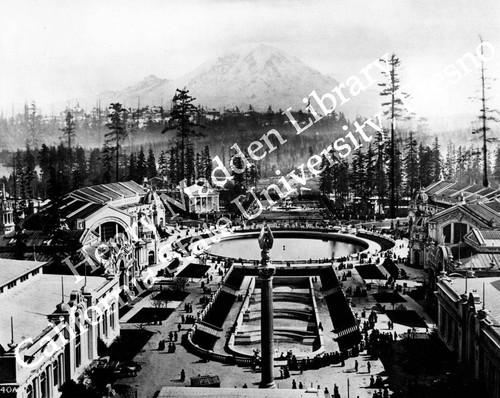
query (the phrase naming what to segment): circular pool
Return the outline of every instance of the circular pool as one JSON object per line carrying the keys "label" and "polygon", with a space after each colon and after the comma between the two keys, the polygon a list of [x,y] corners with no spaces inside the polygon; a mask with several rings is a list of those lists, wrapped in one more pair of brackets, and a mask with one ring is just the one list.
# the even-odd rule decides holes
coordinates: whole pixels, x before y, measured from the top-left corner
{"label": "circular pool", "polygon": [[[289,261],[330,259],[333,257],[337,258],[360,252],[368,248],[368,244],[365,240],[357,238],[354,236],[329,233],[314,233],[274,232],[274,244],[271,250],[270,255],[272,261]],[[257,239],[257,233],[251,234],[237,234],[232,236],[212,245],[208,248],[207,252],[213,256],[237,259],[251,260],[260,260],[261,256],[261,251]]]}

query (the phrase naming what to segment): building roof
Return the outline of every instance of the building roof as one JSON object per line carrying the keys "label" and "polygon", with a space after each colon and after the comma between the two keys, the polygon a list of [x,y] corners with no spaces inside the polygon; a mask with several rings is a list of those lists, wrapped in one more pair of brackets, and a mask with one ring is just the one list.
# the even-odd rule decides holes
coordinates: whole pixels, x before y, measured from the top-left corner
{"label": "building roof", "polygon": [[500,213],[500,202],[496,201],[498,200],[493,200],[495,201],[492,201],[484,203],[484,205],[493,210]]}
{"label": "building roof", "polygon": [[[24,282],[20,285],[8,290],[0,295],[0,345],[5,348],[11,340],[10,324],[12,316],[14,323],[14,340],[17,344],[28,338],[34,338],[48,326],[47,316],[55,311],[57,304],[61,303],[62,293],[61,277],[64,282],[64,302],[68,302],[71,291],[81,289],[85,280],[77,281],[74,275],[49,275],[41,274]],[[104,277],[87,277],[87,290],[92,292],[108,282]]]}
{"label": "building roof", "polygon": [[[467,257],[460,257],[461,266],[455,266],[455,270],[461,270],[468,271],[466,270],[485,271],[498,271],[500,267],[500,253],[477,253]],[[459,259],[455,255],[454,258]]]}
{"label": "building roof", "polygon": [[462,198],[468,202],[479,200],[490,199],[500,194],[500,190],[491,187],[487,187],[474,183],[462,182],[450,180],[442,180],[431,184],[422,190],[435,202],[444,202],[448,204],[458,203],[462,202]]}
{"label": "building roof", "polygon": [[496,324],[500,325],[500,277],[476,278],[453,278],[446,284],[459,296],[465,292],[465,286],[467,282],[467,294],[476,293],[481,299],[481,303],[475,306],[477,310],[483,307],[483,291],[485,300],[484,307],[490,312],[489,316],[494,319]]}
{"label": "building roof", "polygon": [[104,207],[106,205],[94,203],[87,203],[87,204],[76,211],[66,216],[66,219],[69,224],[76,222],[76,220],[80,219],[84,219],[98,211]]}
{"label": "building roof", "polygon": [[[448,217],[449,214],[457,211],[463,213],[464,216],[472,217],[483,223],[485,226],[494,227],[500,227],[500,213],[487,206],[483,203],[476,203],[472,204],[471,203],[467,204],[458,204],[436,213],[430,218],[430,221],[435,221],[444,218]],[[461,216],[457,216],[457,220],[459,220]]]}
{"label": "building roof", "polygon": [[35,261],[15,260],[0,258],[0,286],[3,286],[13,280],[35,269],[42,267],[46,263],[39,261]]}
{"label": "building roof", "polygon": [[146,194],[146,190],[134,181],[128,181],[124,182],[95,185],[90,187],[84,187],[70,193],[69,196],[73,198],[85,201],[89,201],[100,204],[104,204],[118,200],[139,196]]}
{"label": "building roof", "polygon": [[453,183],[453,181],[440,181],[436,184],[433,184],[425,190],[428,195],[434,195],[445,189],[450,187]]}
{"label": "building roof", "polygon": [[478,203],[474,204],[470,204],[464,205],[464,208],[468,210],[471,213],[482,219],[488,223],[494,222],[498,227],[500,224],[500,214],[484,204],[485,203]]}
{"label": "building roof", "polygon": [[500,231],[494,230],[477,230],[477,233],[481,236],[482,240],[486,246],[496,246],[500,247]]}

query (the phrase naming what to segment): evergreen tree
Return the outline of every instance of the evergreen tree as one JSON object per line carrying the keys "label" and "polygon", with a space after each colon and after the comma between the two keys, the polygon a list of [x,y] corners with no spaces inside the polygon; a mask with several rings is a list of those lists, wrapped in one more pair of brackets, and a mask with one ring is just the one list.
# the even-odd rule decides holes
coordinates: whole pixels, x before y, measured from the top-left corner
{"label": "evergreen tree", "polygon": [[147,166],[146,159],[143,147],[141,146],[139,153],[137,156],[136,176],[136,180],[135,180],[137,183],[142,185],[147,174]]}
{"label": "evergreen tree", "polygon": [[429,185],[436,180],[434,180],[434,171],[435,171],[434,167],[435,165],[433,161],[433,151],[427,146],[426,148],[421,142],[418,149],[419,169],[419,179],[421,183],[424,187]]}
{"label": "evergreen tree", "polygon": [[[115,165],[115,181],[119,181],[119,170],[120,152],[121,144],[126,137],[126,116],[128,112],[120,103],[111,103],[108,109],[109,109],[107,126],[109,130],[105,135],[105,143],[106,153],[104,158],[106,167],[109,166],[108,162],[112,159],[111,155],[114,155]],[[106,179],[109,178],[110,182],[112,177],[106,173]],[[114,154],[110,153],[113,147]]]}
{"label": "evergreen tree", "polygon": [[85,186],[85,182],[88,176],[87,164],[85,151],[82,147],[78,146],[75,151],[75,168],[73,172],[73,189],[75,190]]}
{"label": "evergreen tree", "polygon": [[500,113],[497,109],[492,109],[486,104],[493,99],[486,94],[491,88],[489,84],[490,78],[486,76],[485,71],[483,53],[483,46],[482,48],[483,41],[480,35],[481,47],[481,97],[479,98],[481,105],[481,107],[479,119],[481,127],[472,132],[472,134],[481,134],[482,144],[483,163],[482,166],[482,179],[484,188],[489,186],[488,173],[488,144],[499,139],[492,137],[488,137],[488,133],[491,129],[487,123],[491,121],[498,123],[500,120],[497,115]]}
{"label": "evergreen tree", "polygon": [[24,163],[23,154],[21,150],[17,150],[16,154],[14,158],[14,183],[15,181],[14,193],[15,197],[23,199],[27,198],[26,191],[24,175]]}
{"label": "evergreen tree", "polygon": [[207,145],[206,145],[203,151],[202,155],[202,159],[204,166],[204,173],[203,177],[207,179],[209,181],[211,180],[212,170],[212,160],[210,156],[209,146]]}
{"label": "evergreen tree", "polygon": [[[234,191],[235,195],[239,195],[244,193],[246,189],[246,183],[244,173],[238,173],[233,170],[232,169],[231,174],[233,177],[234,187]],[[234,159],[232,160],[232,164],[234,164],[234,168],[238,170],[243,170],[244,166],[241,156],[234,156]]]}
{"label": "evergreen tree", "polygon": [[22,175],[24,188],[24,192],[25,198],[29,198],[33,197],[34,191],[34,183],[37,177],[36,170],[35,172],[36,164],[36,160],[35,156],[33,152],[29,146],[27,146],[23,157],[23,171]]}
{"label": "evergreen tree", "polygon": [[148,152],[147,165],[147,175],[148,179],[152,178],[157,176],[157,172],[156,161],[153,149],[150,147]]}
{"label": "evergreen tree", "polygon": [[100,148],[94,148],[90,153],[89,157],[88,168],[88,178],[87,176],[88,181],[87,185],[95,185],[100,183],[104,168],[102,160],[103,157]]}
{"label": "evergreen tree", "polygon": [[[39,118],[37,114],[37,109],[35,101],[32,101],[27,116],[27,133],[28,137],[26,141],[26,147],[37,148],[40,140],[40,122]],[[25,112],[27,111],[27,106]]]}
{"label": "evergreen tree", "polygon": [[396,180],[398,176],[396,172],[396,136],[395,138],[396,119],[403,117],[405,110],[403,99],[408,98],[407,94],[400,91],[399,69],[401,64],[399,58],[393,53],[390,58],[381,60],[387,65],[389,72],[382,72],[388,82],[378,84],[383,90],[379,93],[383,97],[389,97],[388,101],[383,103],[382,106],[385,107],[384,115],[389,119],[391,128],[389,154],[390,168],[389,166],[390,175],[389,179],[390,191],[390,218],[396,217],[396,194],[397,184]]}
{"label": "evergreen tree", "polygon": [[334,175],[335,201],[336,207],[339,212],[339,216],[342,218],[346,218],[345,208],[347,201],[349,197],[349,165],[347,160],[343,160],[334,165]]}
{"label": "evergreen tree", "polygon": [[376,178],[377,174],[376,167],[376,154],[373,148],[371,142],[368,147],[367,151],[365,155],[366,175],[366,180],[364,186],[366,193],[367,198],[373,197],[376,193]]}
{"label": "evergreen tree", "polygon": [[171,114],[171,123],[161,132],[164,133],[169,130],[175,129],[177,131],[178,143],[178,167],[176,167],[176,175],[174,175],[172,181],[177,183],[186,178],[193,178],[194,170],[193,163],[187,164],[186,156],[192,156],[191,162],[194,162],[194,158],[193,153],[188,153],[190,147],[189,136],[200,136],[199,128],[203,126],[193,121],[199,112],[198,108],[193,104],[194,98],[189,95],[189,90],[185,89],[177,89],[173,99],[173,108]]}
{"label": "evergreen tree", "polygon": [[193,145],[189,139],[185,142],[187,143],[186,147],[185,158],[185,172],[184,174],[187,181],[188,186],[194,184],[195,180],[196,169],[195,164],[195,155]]}
{"label": "evergreen tree", "polygon": [[179,165],[178,152],[173,146],[170,150],[169,159],[168,175],[170,184],[174,185],[178,183],[178,177],[180,173],[178,170]]}
{"label": "evergreen tree", "polygon": [[129,157],[128,164],[128,179],[131,180],[136,181],[138,180],[137,175],[137,161],[135,153],[132,152]]}
{"label": "evergreen tree", "polygon": [[202,156],[198,151],[195,156],[195,170],[196,178],[199,178],[204,177],[203,163],[202,158]]}
{"label": "evergreen tree", "polygon": [[444,161],[442,165],[442,171],[444,178],[450,180],[454,180],[456,177],[458,162],[457,156],[454,144],[450,142],[447,147],[447,152]]}
{"label": "evergreen tree", "polygon": [[432,151],[433,173],[434,178],[436,181],[440,178],[441,174],[441,155],[439,147],[438,137],[436,136],[434,141],[434,145]]}
{"label": "evergreen tree", "polygon": [[375,184],[375,188],[374,186],[375,193],[378,198],[379,206],[383,209],[385,205],[388,195],[388,181],[387,177],[386,154],[385,146],[386,141],[383,140],[382,134],[377,134],[377,148],[375,166],[376,173]]}
{"label": "evergreen tree", "polygon": [[66,115],[64,128],[60,129],[63,133],[63,138],[67,143],[68,148],[71,150],[73,143],[74,145],[75,133],[75,124],[74,119],[72,114],[69,110]]}
{"label": "evergreen tree", "polygon": [[500,183],[500,145],[498,145],[495,152],[493,176],[497,183]]}
{"label": "evergreen tree", "polygon": [[158,174],[161,176],[167,176],[168,167],[167,162],[167,158],[166,154],[164,150],[162,150],[158,161]]}
{"label": "evergreen tree", "polygon": [[404,161],[406,180],[405,194],[411,198],[413,198],[415,194],[419,187],[419,173],[418,154],[417,141],[413,137],[413,132],[410,130],[408,140],[406,146],[406,157]]}
{"label": "evergreen tree", "polygon": [[38,163],[40,167],[41,175],[41,184],[43,188],[42,196],[46,198],[47,192],[46,188],[48,183],[49,177],[49,171],[51,166],[50,159],[50,150],[48,146],[44,142],[41,147],[38,153]]}
{"label": "evergreen tree", "polygon": [[365,174],[366,168],[365,168],[363,152],[362,153],[361,148],[354,151],[351,164],[351,179],[350,177],[351,188],[354,196],[360,198],[358,199],[363,199],[364,193]]}
{"label": "evergreen tree", "polygon": [[113,165],[113,161],[115,157],[116,151],[116,147],[114,148],[108,147],[105,141],[102,151],[102,171],[100,171],[101,179],[101,183],[108,183],[112,182],[113,176],[115,170],[115,178],[116,176],[116,168],[114,169]]}
{"label": "evergreen tree", "polygon": [[327,195],[332,193],[333,187],[333,172],[332,167],[326,156],[323,153],[322,157],[321,168],[324,171],[320,175],[319,189],[323,195]]}

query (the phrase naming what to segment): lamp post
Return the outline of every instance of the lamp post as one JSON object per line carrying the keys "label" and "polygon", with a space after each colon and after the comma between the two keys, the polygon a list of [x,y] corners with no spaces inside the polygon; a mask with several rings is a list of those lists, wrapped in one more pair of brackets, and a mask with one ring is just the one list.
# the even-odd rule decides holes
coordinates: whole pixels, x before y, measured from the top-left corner
{"label": "lamp post", "polygon": [[258,271],[261,287],[261,350],[262,354],[261,361],[261,379],[260,388],[275,388],[274,379],[274,358],[273,335],[273,286],[272,282],[275,269],[269,262],[270,259],[269,252],[273,245],[274,238],[269,226],[263,226],[259,235],[258,240],[261,251],[261,264]]}

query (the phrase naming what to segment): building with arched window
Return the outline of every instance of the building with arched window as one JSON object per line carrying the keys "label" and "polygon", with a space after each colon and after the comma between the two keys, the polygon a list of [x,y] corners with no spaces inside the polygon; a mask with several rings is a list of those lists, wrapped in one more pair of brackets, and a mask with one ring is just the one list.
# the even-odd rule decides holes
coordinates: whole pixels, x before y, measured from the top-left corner
{"label": "building with arched window", "polygon": [[[131,289],[144,273],[146,268],[157,263],[161,237],[164,236],[165,207],[157,193],[132,181],[128,181],[81,188],[66,195],[59,203],[60,228],[54,233],[47,233],[47,224],[52,222],[47,208],[43,208],[38,212],[27,217],[22,224],[22,232],[13,236],[0,234],[0,257],[26,259],[47,259],[51,268],[59,257],[63,257],[63,264],[67,265],[66,272],[83,274],[86,268],[89,275],[102,274],[110,276],[119,275],[120,285]],[[57,264],[57,273],[64,272]],[[56,261],[49,262],[55,256]]]}
{"label": "building with arched window", "polygon": [[438,313],[438,333],[450,350],[456,354],[456,358],[468,368],[473,378],[477,380],[484,389],[484,398],[500,398],[500,278],[468,278],[443,276],[439,278],[437,285]]}
{"label": "building with arched window", "polygon": [[1,259],[0,264],[0,345],[0,389],[2,397],[31,398],[56,398],[60,396],[60,387],[67,381],[79,377],[87,366],[98,357],[97,347],[101,342],[108,346],[119,334],[118,310],[120,289],[118,278],[110,278],[91,276],[79,279],[71,275],[49,275],[43,273],[44,262],[17,261]]}
{"label": "building with arched window", "polygon": [[500,191],[473,183],[469,184],[452,181],[441,180],[419,190],[411,202],[409,208],[410,228],[409,235],[409,263],[413,266],[428,268],[436,244],[444,244],[450,246],[461,246],[465,236],[472,228],[493,229],[500,228]]}

